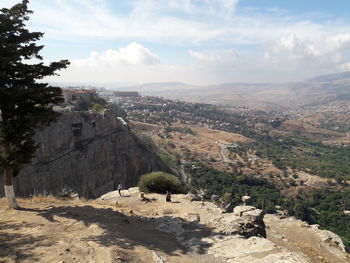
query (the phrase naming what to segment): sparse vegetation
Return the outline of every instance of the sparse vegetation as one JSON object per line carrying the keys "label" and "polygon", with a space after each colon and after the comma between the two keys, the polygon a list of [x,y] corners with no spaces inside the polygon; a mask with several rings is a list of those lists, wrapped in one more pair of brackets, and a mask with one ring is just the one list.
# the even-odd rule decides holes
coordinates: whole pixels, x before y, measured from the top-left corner
{"label": "sparse vegetation", "polygon": [[58,189],[57,194],[57,196],[63,198],[71,197],[71,196],[74,192],[73,188],[67,185],[63,185]]}
{"label": "sparse vegetation", "polygon": [[[334,232],[341,236],[346,246],[350,247],[350,225],[349,216],[344,214],[344,210],[350,210],[350,191],[338,192],[333,192],[326,190],[317,190],[302,192],[295,198],[285,198],[276,187],[270,184],[265,180],[249,177],[242,174],[231,174],[219,171],[202,164],[196,164],[194,165],[188,164],[185,169],[191,176],[191,184],[193,189],[204,192],[204,198],[209,200],[212,195],[222,196],[222,200],[226,202],[230,201],[237,205],[242,204],[241,197],[244,195],[252,196],[248,204],[252,205],[261,209],[268,213],[272,213],[276,211],[276,204],[289,211],[290,215],[293,215],[311,224],[318,224],[323,228]],[[289,182],[294,184],[294,181]]]}
{"label": "sparse vegetation", "polygon": [[103,111],[108,109],[108,104],[106,100],[97,95],[92,95],[87,98],[83,97],[80,99],[78,107],[81,111],[85,111],[90,110],[98,112],[103,112]]}

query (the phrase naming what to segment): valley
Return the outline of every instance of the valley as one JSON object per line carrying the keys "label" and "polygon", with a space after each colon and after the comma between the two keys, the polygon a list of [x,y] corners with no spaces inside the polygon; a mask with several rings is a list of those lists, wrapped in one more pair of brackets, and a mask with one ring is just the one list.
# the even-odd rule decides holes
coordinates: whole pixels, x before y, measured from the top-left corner
{"label": "valley", "polygon": [[281,206],[290,214],[312,223],[317,223],[324,227],[342,235],[346,244],[349,237],[348,226],[348,216],[344,213],[349,210],[350,179],[349,168],[350,150],[347,133],[323,128],[315,123],[308,122],[304,115],[294,116],[286,114],[270,113],[242,108],[235,109],[207,104],[197,104],[152,97],[139,97],[122,104],[132,129],[152,145],[164,162],[189,184],[190,189],[209,200],[213,194],[230,200],[237,205],[240,203],[240,197],[247,194],[252,197],[251,204],[268,212],[276,212],[276,208]]}
{"label": "valley", "polygon": [[331,1],[192,0],[150,1],[135,0],[130,1],[86,0],[79,1],[5,0],[0,3],[0,202],[0,263],[308,263],[350,263],[350,25],[346,1],[336,4]]}

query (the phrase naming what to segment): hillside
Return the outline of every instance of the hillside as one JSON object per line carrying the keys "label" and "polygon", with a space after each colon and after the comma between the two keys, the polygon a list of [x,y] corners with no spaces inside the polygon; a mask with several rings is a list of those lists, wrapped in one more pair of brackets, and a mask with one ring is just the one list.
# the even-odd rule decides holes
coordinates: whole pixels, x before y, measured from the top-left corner
{"label": "hillside", "polygon": [[[297,263],[336,262],[344,263],[350,261],[344,246],[350,247],[349,215],[350,203],[349,164],[350,148],[345,143],[348,137],[347,133],[322,127],[321,119],[308,118],[296,117],[298,112],[288,115],[278,115],[241,108],[220,108],[213,105],[189,103],[152,97],[137,97],[122,104],[128,123],[116,118],[115,114],[78,112],[63,115],[60,121],[49,128],[41,130],[36,134],[41,141],[38,157],[22,173],[34,172],[41,176],[28,177],[26,183],[20,186],[33,192],[34,186],[52,186],[54,190],[63,183],[74,187],[80,197],[96,198],[105,193],[115,189],[115,183],[121,179],[124,186],[134,186],[141,175],[157,168],[172,169],[172,173],[182,178],[192,195],[173,195],[173,203],[165,203],[162,195],[146,195],[153,201],[149,203],[140,202],[138,193],[134,188],[123,192],[124,197],[118,198],[116,192],[111,192],[94,201],[47,198],[47,191],[42,191],[43,197],[20,199],[19,203],[24,209],[16,211],[6,210],[4,198],[0,200],[0,221],[0,256],[6,262],[204,262],[212,263],[255,262]],[[216,196],[224,203],[236,206],[232,213],[222,214],[222,209],[211,203],[191,200],[209,200]],[[56,179],[33,183],[35,179],[45,178],[46,172],[58,175]],[[244,194],[251,196],[246,206],[242,206],[241,198]],[[303,220],[292,219],[290,215]]]}
{"label": "hillside", "polygon": [[347,143],[349,137],[346,133],[328,130],[305,122],[290,116],[272,114],[241,108],[229,110],[206,104],[199,104],[174,101],[153,97],[139,97],[126,102],[123,106],[131,123],[130,128],[153,143],[162,160],[168,164],[179,177],[188,184],[190,190],[208,200],[214,195],[230,200],[237,206],[240,201],[240,197],[247,194],[252,197],[251,204],[270,213],[275,212],[277,206],[282,207],[290,214],[313,224],[317,224],[340,235],[346,245],[350,245],[349,219],[345,212],[349,210],[350,183],[349,164],[350,148]]}
{"label": "hillside", "polygon": [[[243,262],[300,263],[342,263],[349,262],[349,255],[345,253],[340,239],[330,232],[318,230],[317,226],[312,226],[292,218],[281,219],[272,215],[263,216],[260,210],[247,206],[236,207],[234,214],[222,214],[220,209],[211,203],[189,200],[190,196],[174,195],[171,203],[165,203],[165,196],[154,194],[147,196],[154,201],[146,204],[139,201],[139,194],[136,189],[123,190],[124,197],[118,197],[116,192],[108,193],[96,201],[64,200],[49,198],[20,199],[19,204],[25,209],[9,211],[5,208],[5,200],[0,198],[0,261],[5,263],[20,262],[97,262],[106,263],[110,262],[185,263],[239,263]],[[267,238],[262,237],[266,234]]]}
{"label": "hillside", "polygon": [[349,71],[344,73],[321,76],[302,82],[288,83],[227,83],[223,84],[202,86],[190,85],[183,83],[157,83],[128,87],[124,89],[139,90],[141,94],[201,103],[208,103],[222,105],[246,106],[252,109],[256,109],[268,111],[275,110],[281,111],[293,109],[300,107],[321,105],[325,104],[334,105],[349,105],[350,101],[350,84]]}

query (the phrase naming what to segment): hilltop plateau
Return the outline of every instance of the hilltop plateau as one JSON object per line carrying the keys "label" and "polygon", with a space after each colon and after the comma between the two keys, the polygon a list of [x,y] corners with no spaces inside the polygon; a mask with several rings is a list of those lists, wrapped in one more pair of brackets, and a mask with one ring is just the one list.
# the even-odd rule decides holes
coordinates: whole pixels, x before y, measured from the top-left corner
{"label": "hilltop plateau", "polygon": [[239,206],[234,209],[234,213],[223,214],[221,209],[211,203],[191,200],[191,195],[173,195],[172,202],[166,203],[164,195],[152,194],[146,196],[153,201],[146,203],[140,202],[137,188],[122,191],[123,197],[118,197],[117,191],[106,194],[94,201],[56,199],[49,197],[37,197],[30,199],[20,199],[19,203],[24,209],[9,211],[5,207],[5,200],[0,198],[0,238],[2,245],[0,251],[1,262],[105,262],[164,262],[195,262],[236,263],[240,262],[329,263],[333,262],[344,263],[350,260],[339,237],[328,231],[319,230],[317,226],[311,226],[304,222],[291,218],[282,219],[274,215],[264,215],[261,210],[248,206]]}

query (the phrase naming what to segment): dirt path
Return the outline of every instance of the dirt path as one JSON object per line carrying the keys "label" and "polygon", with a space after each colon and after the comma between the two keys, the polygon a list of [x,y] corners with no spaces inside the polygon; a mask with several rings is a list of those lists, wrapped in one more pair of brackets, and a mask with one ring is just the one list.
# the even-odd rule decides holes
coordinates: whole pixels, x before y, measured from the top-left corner
{"label": "dirt path", "polygon": [[[25,262],[66,262],[99,262],[103,263],[114,262],[160,262],[159,257],[166,258],[166,262],[173,263],[182,262],[186,263],[199,262],[216,262],[212,257],[205,256],[205,250],[197,250],[194,256],[176,240],[176,235],[157,230],[157,224],[147,217],[138,215],[136,213],[144,213],[136,207],[135,214],[129,207],[118,207],[89,202],[56,200],[38,201],[19,200],[19,205],[27,208],[22,210],[7,210],[5,200],[0,198],[0,263]],[[145,214],[149,215],[153,210],[148,208]],[[175,209],[164,212],[173,213]],[[163,213],[161,209],[156,213]],[[176,202],[171,205],[176,206]],[[145,207],[140,204],[140,208]]]}
{"label": "dirt path", "polygon": [[156,230],[153,225],[144,218],[137,216],[127,216],[108,206],[86,204],[79,202],[56,202],[52,205],[48,203],[19,201],[20,205],[25,206],[27,210],[11,211],[6,211],[5,201],[0,200],[0,262],[111,262],[152,262],[155,253],[166,256],[168,262],[196,262],[186,255],[186,251],[178,246],[177,242],[164,233]]}
{"label": "dirt path", "polygon": [[224,146],[220,145],[221,149],[220,152],[222,159],[223,162],[226,163],[231,163],[232,161],[226,156],[225,152],[226,148]]}

